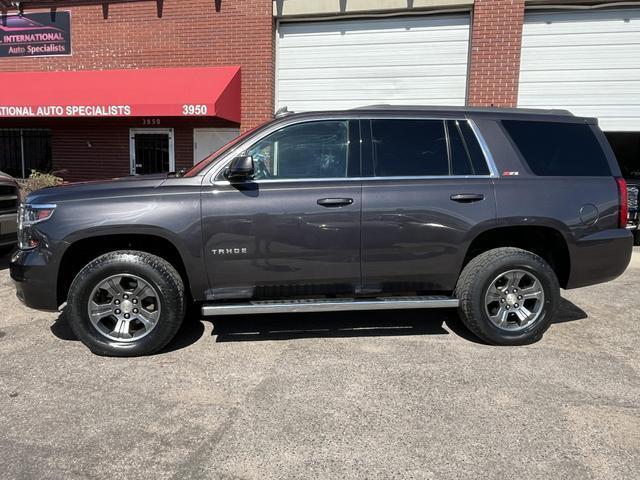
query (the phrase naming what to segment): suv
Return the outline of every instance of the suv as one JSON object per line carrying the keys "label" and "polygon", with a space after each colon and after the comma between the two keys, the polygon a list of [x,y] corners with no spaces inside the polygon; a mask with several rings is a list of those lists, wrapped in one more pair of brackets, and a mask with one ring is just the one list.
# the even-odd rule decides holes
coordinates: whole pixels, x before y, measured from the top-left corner
{"label": "suv", "polygon": [[16,234],[17,226],[17,213],[19,201],[19,188],[17,182],[10,176],[0,171],[0,252],[4,251],[7,247],[11,247],[15,245],[17,240]]}
{"label": "suv", "polygon": [[626,230],[627,190],[612,151],[594,119],[575,117],[565,111],[407,107],[380,106],[356,110],[288,115],[249,131],[185,173],[60,186],[31,193],[20,210],[19,249],[12,257],[11,270],[19,298],[29,307],[53,311],[66,304],[66,315],[75,334],[96,354],[129,356],[153,353],[163,348],[177,333],[189,304],[196,303],[204,316],[259,313],[457,307],[465,326],[486,342],[498,345],[518,345],[538,341],[550,325],[559,306],[560,290],[605,282],[621,275],[630,261],[633,234]]}

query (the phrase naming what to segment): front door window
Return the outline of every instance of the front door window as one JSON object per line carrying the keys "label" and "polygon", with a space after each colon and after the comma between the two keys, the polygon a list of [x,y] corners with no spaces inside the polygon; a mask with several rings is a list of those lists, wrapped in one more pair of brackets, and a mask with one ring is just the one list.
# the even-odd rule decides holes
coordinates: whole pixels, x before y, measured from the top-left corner
{"label": "front door window", "polygon": [[173,129],[167,129],[159,130],[157,129],[133,129],[131,132],[131,174],[135,175],[139,175],[170,172],[175,170],[175,164],[173,146]]}
{"label": "front door window", "polygon": [[246,153],[254,159],[256,173],[253,179],[307,179],[344,178],[348,176],[349,125],[347,121],[336,120],[334,121],[320,121],[303,123],[285,127],[261,140],[251,147]]}

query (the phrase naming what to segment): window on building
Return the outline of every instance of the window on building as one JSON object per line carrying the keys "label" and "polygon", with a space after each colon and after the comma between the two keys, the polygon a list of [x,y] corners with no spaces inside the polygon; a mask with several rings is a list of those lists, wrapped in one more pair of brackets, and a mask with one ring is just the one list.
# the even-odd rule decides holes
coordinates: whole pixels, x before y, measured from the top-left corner
{"label": "window on building", "polygon": [[606,157],[590,126],[582,123],[545,122],[541,121],[522,121],[504,120],[502,124],[531,169],[536,175],[545,176],[607,176],[612,174]]}
{"label": "window on building", "polygon": [[0,129],[0,170],[17,178],[25,178],[29,176],[32,170],[50,172],[52,168],[51,133],[50,130],[42,129]]}
{"label": "window on building", "polygon": [[259,141],[247,150],[246,154],[253,157],[255,168],[255,179],[297,179],[328,178],[343,178],[348,176],[349,121],[326,121],[308,122],[285,127]]}
{"label": "window on building", "polygon": [[449,175],[449,163],[447,149],[446,135],[443,120],[414,120],[380,119],[371,121],[373,148],[373,155],[374,175],[391,177],[398,176],[444,176]]}

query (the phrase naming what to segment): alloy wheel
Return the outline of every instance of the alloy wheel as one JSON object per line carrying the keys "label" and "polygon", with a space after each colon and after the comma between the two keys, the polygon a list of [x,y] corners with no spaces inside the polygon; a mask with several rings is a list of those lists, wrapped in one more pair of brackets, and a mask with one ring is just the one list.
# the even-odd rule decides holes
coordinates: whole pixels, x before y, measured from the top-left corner
{"label": "alloy wheel", "polygon": [[516,269],[499,274],[490,284],[485,295],[485,309],[490,321],[498,328],[510,331],[519,331],[528,327],[538,320],[542,314],[544,303],[544,290],[540,281],[534,274],[524,270]]}
{"label": "alloy wheel", "polygon": [[135,275],[127,274],[122,274],[109,277],[102,281],[93,289],[88,302],[88,315],[93,326],[105,337],[111,340],[121,342],[129,342],[137,340],[149,334],[156,326],[160,316],[161,306],[160,297],[156,289],[145,280]]}

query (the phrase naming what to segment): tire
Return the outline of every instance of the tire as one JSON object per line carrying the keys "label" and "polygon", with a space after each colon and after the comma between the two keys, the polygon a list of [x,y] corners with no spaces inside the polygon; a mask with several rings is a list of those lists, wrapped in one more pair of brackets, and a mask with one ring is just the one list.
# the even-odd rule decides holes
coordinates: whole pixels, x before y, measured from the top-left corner
{"label": "tire", "polygon": [[67,301],[67,316],[71,328],[78,338],[96,355],[127,357],[153,354],[166,346],[176,334],[185,316],[185,295],[183,282],[179,274],[171,264],[159,257],[141,251],[115,251],[103,255],[90,262],[77,274],[69,290]]}
{"label": "tire", "polygon": [[[478,337],[489,344],[508,346],[531,344],[541,339],[544,333],[550,326],[559,306],[560,296],[558,279],[551,267],[539,256],[531,252],[516,248],[507,247],[493,249],[483,253],[472,259],[465,267],[460,275],[456,289],[456,295],[459,300],[459,314],[466,327]],[[527,311],[532,315],[525,317]]]}

